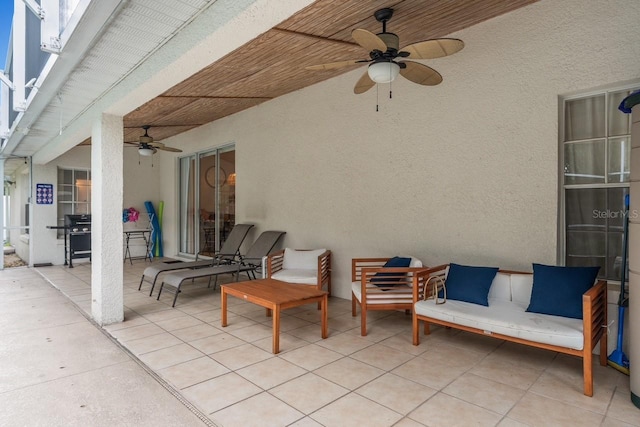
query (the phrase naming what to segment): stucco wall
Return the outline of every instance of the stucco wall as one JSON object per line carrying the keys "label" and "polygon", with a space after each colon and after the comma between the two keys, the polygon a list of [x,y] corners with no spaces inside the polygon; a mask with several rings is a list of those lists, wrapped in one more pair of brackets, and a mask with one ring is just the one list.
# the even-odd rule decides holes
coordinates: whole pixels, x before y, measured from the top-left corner
{"label": "stucco wall", "polygon": [[[635,27],[640,17],[640,3],[632,1],[585,2],[577,0],[556,1],[546,0],[452,35],[465,40],[466,49],[451,57],[424,62],[441,72],[445,81],[437,87],[421,87],[399,78],[393,85],[393,99],[388,99],[388,85],[380,86],[380,111],[376,113],[376,88],[356,97],[351,89],[365,68],[277,99],[165,141],[194,151],[235,141],[237,152],[237,221],[256,223],[256,232],[275,228],[287,231],[286,247],[327,247],[334,252],[333,275],[335,295],[350,299],[350,261],[352,257],[412,254],[430,265],[446,262],[495,265],[503,268],[531,270],[531,262],[556,263],[558,198],[558,96],[636,79],[640,68],[640,33],[623,29]],[[166,225],[167,239],[177,235],[174,176],[162,175],[161,196],[175,213]],[[163,156],[163,168],[175,170],[175,158]],[[177,251],[176,241],[167,241],[167,255]]]}

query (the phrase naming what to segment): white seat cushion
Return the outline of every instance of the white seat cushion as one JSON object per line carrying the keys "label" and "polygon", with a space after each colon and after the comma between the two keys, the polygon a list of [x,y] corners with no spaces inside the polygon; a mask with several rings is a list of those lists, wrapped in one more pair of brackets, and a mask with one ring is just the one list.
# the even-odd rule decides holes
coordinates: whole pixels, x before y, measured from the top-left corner
{"label": "white seat cushion", "polygon": [[[367,286],[367,304],[379,304],[402,303],[406,303],[411,304],[413,301],[413,291],[411,286],[405,285],[397,285],[391,290],[386,290],[384,291],[375,285],[369,283]],[[362,302],[361,282],[352,282],[352,291],[358,301]]]}
{"label": "white seat cushion", "polygon": [[317,270],[299,269],[283,269],[273,274],[271,278],[282,281],[290,283],[316,285],[318,284],[317,275]]}
{"label": "white seat cushion", "polygon": [[416,314],[460,325],[541,343],[560,346],[582,351],[584,344],[582,320],[527,312],[526,307],[520,304],[490,298],[488,307],[476,304],[452,300],[447,300],[445,304],[436,305],[433,300],[421,301],[417,302],[414,307]]}

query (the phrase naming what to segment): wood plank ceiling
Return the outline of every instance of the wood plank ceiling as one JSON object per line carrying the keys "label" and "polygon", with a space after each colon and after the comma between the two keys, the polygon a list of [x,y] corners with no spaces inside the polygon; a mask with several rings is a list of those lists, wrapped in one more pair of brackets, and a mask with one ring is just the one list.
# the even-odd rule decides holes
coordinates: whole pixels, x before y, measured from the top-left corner
{"label": "wood plank ceiling", "polygon": [[359,64],[336,70],[308,71],[304,67],[321,63],[353,59],[368,59],[368,53],[351,39],[351,31],[356,28],[363,28],[375,33],[381,32],[381,24],[372,16],[376,10],[385,7],[393,7],[394,15],[387,29],[400,35],[401,47],[423,40],[441,37],[533,3],[538,0],[440,0],[436,1],[414,0],[318,0],[270,30],[133,111],[124,118],[125,142],[136,142],[143,131],[140,127],[146,124],[153,126],[149,133],[158,141],[235,113],[288,93],[317,83],[363,66]]}

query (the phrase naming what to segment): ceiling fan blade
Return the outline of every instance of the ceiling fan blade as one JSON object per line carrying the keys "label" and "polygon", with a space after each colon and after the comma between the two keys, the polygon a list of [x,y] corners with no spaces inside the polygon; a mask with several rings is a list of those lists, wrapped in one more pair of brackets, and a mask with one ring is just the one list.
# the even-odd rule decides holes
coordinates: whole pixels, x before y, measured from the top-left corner
{"label": "ceiling fan blade", "polygon": [[407,66],[400,69],[400,74],[404,77],[413,82],[419,84],[433,86],[440,84],[443,80],[441,75],[435,70],[425,65],[411,61],[402,61]]}
{"label": "ceiling fan blade", "polygon": [[382,52],[387,52],[387,45],[380,37],[373,33],[367,30],[363,29],[354,29],[352,32],[352,36],[357,43],[361,46],[369,51],[378,50]]}
{"label": "ceiling fan blade", "polygon": [[305,67],[305,69],[310,70],[330,70],[344,67],[356,64],[360,62],[366,62],[368,61],[356,60],[346,60],[344,61],[340,61],[322,64]]}
{"label": "ceiling fan blade", "polygon": [[170,152],[183,152],[181,151],[183,150],[172,147],[164,146],[164,145],[160,147],[156,147],[157,149]]}
{"label": "ceiling fan blade", "polygon": [[172,147],[166,146],[164,143],[160,142],[154,142],[146,144],[150,147],[161,150],[171,152],[183,152],[181,151],[183,150]]}
{"label": "ceiling fan blade", "polygon": [[429,59],[438,58],[451,55],[461,50],[464,46],[464,42],[458,39],[444,38],[439,39],[435,39],[418,42],[407,46],[401,49],[401,51],[408,52],[411,59]]}
{"label": "ceiling fan blade", "polygon": [[365,92],[375,85],[375,82],[369,77],[368,72],[369,71],[365,71],[365,72],[361,77],[356,84],[354,88],[354,93],[356,94],[360,94]]}

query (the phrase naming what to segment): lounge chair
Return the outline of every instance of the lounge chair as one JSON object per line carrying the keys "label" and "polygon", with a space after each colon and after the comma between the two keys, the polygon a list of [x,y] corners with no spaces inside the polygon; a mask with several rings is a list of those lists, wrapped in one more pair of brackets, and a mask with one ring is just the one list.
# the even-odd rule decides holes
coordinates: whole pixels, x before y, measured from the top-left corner
{"label": "lounge chair", "polygon": [[280,239],[287,232],[277,231],[264,231],[256,240],[248,250],[245,256],[241,256],[241,261],[235,264],[219,265],[203,268],[173,272],[165,276],[160,287],[157,298],[159,300],[163,289],[175,294],[172,305],[174,308],[182,283],[187,280],[193,280],[199,278],[208,277],[210,287],[211,279],[215,277],[214,290],[217,283],[217,276],[221,274],[235,274],[238,281],[240,273],[246,273],[249,279],[256,279],[255,272],[262,267],[262,259],[270,254]]}
{"label": "lounge chair", "polygon": [[240,247],[245,239],[249,231],[254,226],[251,224],[236,224],[233,228],[224,244],[219,252],[213,255],[211,259],[206,260],[165,262],[152,265],[146,268],[143,273],[139,286],[139,292],[142,286],[145,281],[151,284],[149,296],[152,295],[158,276],[163,272],[187,269],[196,269],[215,266],[221,264],[229,264],[240,259]]}

